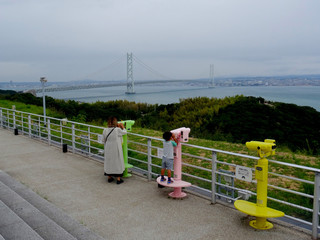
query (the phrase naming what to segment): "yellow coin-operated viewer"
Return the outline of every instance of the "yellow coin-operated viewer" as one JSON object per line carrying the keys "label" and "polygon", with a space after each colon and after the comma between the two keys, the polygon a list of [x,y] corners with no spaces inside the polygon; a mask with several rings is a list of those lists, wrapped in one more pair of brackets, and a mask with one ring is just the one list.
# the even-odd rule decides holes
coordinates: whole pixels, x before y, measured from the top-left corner
{"label": "yellow coin-operated viewer", "polygon": [[257,181],[257,202],[255,203],[247,202],[249,201],[239,200],[235,201],[234,206],[240,211],[246,214],[256,217],[256,220],[252,220],[249,224],[254,228],[263,230],[272,228],[273,224],[265,220],[268,218],[282,217],[285,214],[283,212],[273,209],[267,207],[267,197],[268,175],[268,160],[265,158],[271,155],[275,155],[275,151],[276,147],[275,140],[267,139],[263,142],[257,141],[251,141],[246,143],[247,148],[250,150],[256,150],[260,158],[257,165],[255,167],[255,174]]}

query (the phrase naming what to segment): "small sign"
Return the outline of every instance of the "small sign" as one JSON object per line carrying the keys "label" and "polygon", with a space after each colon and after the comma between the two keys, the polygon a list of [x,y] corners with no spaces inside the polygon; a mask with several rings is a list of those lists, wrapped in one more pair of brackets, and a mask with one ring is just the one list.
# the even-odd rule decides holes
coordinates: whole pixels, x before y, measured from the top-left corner
{"label": "small sign", "polygon": [[99,134],[98,135],[98,143],[102,143],[100,144],[104,143],[102,141],[103,135]]}
{"label": "small sign", "polygon": [[252,180],[252,172],[251,168],[246,167],[242,166],[236,166],[236,177],[237,179],[249,182],[253,181]]}
{"label": "small sign", "polygon": [[67,118],[63,118],[62,120],[61,118],[62,125],[64,126],[68,125],[67,124],[68,119]]}
{"label": "small sign", "polygon": [[157,154],[158,158],[161,158],[162,160],[163,154],[163,148],[157,148]]}
{"label": "small sign", "polygon": [[227,182],[225,183],[232,184],[232,177],[231,176],[227,176],[223,175],[223,179]]}

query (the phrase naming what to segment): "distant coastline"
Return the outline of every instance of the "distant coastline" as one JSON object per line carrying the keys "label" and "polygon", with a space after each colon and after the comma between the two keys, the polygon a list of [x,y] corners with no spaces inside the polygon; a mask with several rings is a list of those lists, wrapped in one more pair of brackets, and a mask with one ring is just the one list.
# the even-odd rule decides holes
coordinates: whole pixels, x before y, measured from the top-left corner
{"label": "distant coastline", "polygon": [[[313,75],[257,77],[216,78],[214,88],[209,88],[210,79],[199,79],[181,83],[163,83],[141,85],[137,84],[135,88],[137,94],[126,95],[126,81],[96,81],[88,80],[69,82],[48,82],[47,88],[59,86],[75,86],[75,88],[86,84],[95,85],[108,83],[115,86],[106,87],[71,90],[51,92],[46,92],[46,95],[57,99],[72,100],[91,103],[98,101],[102,101],[125,100],[143,103],[158,104],[165,104],[178,103],[180,99],[200,97],[203,96],[211,98],[223,98],[229,96],[239,95],[261,97],[269,101],[274,101],[295,104],[301,106],[309,106],[314,108],[320,112],[320,75]],[[27,89],[40,89],[40,81],[29,83],[25,82],[17,83],[12,82],[0,83],[0,89],[6,90],[23,91]],[[38,97],[43,95],[39,92]]]}
{"label": "distant coastline", "polygon": [[[275,76],[257,76],[235,77],[215,77],[214,84],[216,86],[224,87],[247,86],[320,86],[320,74],[315,74],[311,75],[297,75]],[[126,80],[109,81],[85,79],[85,80],[63,82],[51,81],[49,80],[46,84],[46,88],[55,87],[79,86],[90,85],[121,84],[126,85]],[[0,89],[6,90],[10,90],[21,91],[33,89],[40,89],[41,87],[40,81],[28,82],[20,82],[9,81],[5,82],[0,82]],[[192,84],[194,86],[205,86],[210,84],[212,79],[206,78],[202,78],[200,79],[190,79],[189,84]],[[142,80],[136,79],[135,81],[139,83],[147,80]]]}
{"label": "distant coastline", "polygon": [[[77,90],[45,93],[52,97],[60,99],[92,103],[98,101],[104,102],[118,100],[126,100],[138,103],[161,104],[179,103],[180,99],[201,97],[216,98],[224,98],[230,96],[240,95],[249,96],[261,97],[269,101],[288,103],[295,104],[301,106],[309,106],[314,108],[320,112],[320,86],[258,86],[216,87],[212,88],[186,85],[187,86],[180,86],[177,84],[172,86],[162,85],[143,85],[135,87],[136,94],[125,94],[125,86],[99,88],[95,89]],[[40,92],[37,96],[43,96]]]}

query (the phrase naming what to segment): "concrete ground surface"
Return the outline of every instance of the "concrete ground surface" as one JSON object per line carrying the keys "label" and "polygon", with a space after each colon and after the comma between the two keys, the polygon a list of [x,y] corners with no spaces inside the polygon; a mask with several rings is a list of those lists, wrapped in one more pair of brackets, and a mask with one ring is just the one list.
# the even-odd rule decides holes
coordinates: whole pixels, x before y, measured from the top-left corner
{"label": "concrete ground surface", "polygon": [[[264,231],[251,228],[248,223],[252,218],[232,208],[219,204],[211,205],[210,201],[189,193],[185,199],[179,200],[168,198],[167,194],[173,189],[163,188],[158,188],[155,181],[149,182],[146,178],[134,174],[129,178],[125,178],[123,184],[118,185],[114,182],[108,183],[106,178],[103,174],[103,164],[99,162],[71,153],[63,153],[61,148],[54,147],[42,142],[20,135],[14,135],[12,130],[0,129],[0,169],[5,176],[9,176],[24,185],[50,204],[58,209],[69,217],[69,221],[75,221],[86,228],[91,230],[94,234],[88,235],[88,239],[97,239],[101,237],[105,239],[197,239],[202,240],[235,239],[240,240],[244,239],[277,240],[281,239],[296,240],[311,239],[311,234],[289,224],[271,219],[274,224],[274,228]],[[2,214],[0,223],[6,221],[6,215]],[[1,191],[6,187],[0,185]],[[13,231],[21,231],[18,227]],[[40,236],[44,239],[50,238]]]}

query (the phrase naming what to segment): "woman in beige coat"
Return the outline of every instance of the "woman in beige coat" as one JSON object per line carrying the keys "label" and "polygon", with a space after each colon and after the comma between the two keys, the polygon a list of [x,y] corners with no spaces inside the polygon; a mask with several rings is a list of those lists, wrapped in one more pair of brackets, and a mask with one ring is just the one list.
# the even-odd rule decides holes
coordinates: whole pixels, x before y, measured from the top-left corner
{"label": "woman in beige coat", "polygon": [[123,156],[122,143],[122,136],[128,133],[127,132],[124,127],[122,123],[118,123],[116,117],[111,117],[108,121],[108,128],[105,128],[103,132],[103,137],[102,139],[104,143],[104,174],[108,176],[108,181],[109,183],[113,181],[115,176],[118,185],[124,182],[121,178],[125,169]]}

